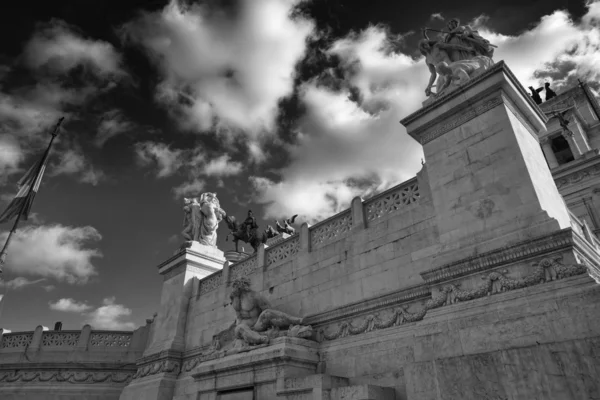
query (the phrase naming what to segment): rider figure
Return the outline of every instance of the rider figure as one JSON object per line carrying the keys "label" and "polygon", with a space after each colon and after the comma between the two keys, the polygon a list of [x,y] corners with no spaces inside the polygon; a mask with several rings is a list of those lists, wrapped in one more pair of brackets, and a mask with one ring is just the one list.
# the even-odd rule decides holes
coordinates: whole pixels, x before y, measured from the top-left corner
{"label": "rider figure", "polygon": [[251,238],[251,230],[253,229],[257,229],[258,227],[257,222],[256,224],[256,219],[253,215],[252,211],[250,210],[249,209],[248,214],[248,215],[244,222],[245,228],[246,230],[246,234],[249,241]]}

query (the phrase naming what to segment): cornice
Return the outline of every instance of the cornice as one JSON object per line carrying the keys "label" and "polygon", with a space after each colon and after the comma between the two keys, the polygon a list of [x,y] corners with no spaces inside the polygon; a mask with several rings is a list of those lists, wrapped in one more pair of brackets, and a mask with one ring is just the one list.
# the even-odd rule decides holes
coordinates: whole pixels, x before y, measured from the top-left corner
{"label": "cornice", "polygon": [[66,370],[62,369],[59,370],[53,369],[33,370],[18,368],[20,369],[9,371],[0,371],[0,383],[4,382],[8,383],[23,382],[28,384],[35,383],[39,383],[56,382],[62,384],[100,384],[104,383],[125,384],[132,380],[133,373],[128,371],[102,371],[94,370],[70,369]]}
{"label": "cornice", "polygon": [[334,310],[328,311],[321,313],[307,316],[305,319],[307,324],[315,326],[322,324],[331,322],[378,309],[396,306],[396,305],[420,299],[427,298],[431,295],[431,291],[427,284],[421,284],[366,300],[343,306]]}
{"label": "cornice", "polygon": [[508,246],[458,261],[421,273],[422,278],[431,285],[490,269],[504,265],[521,261],[553,252],[561,250],[573,245],[573,237],[574,233],[571,228],[566,228],[557,233],[533,239],[513,245]]}

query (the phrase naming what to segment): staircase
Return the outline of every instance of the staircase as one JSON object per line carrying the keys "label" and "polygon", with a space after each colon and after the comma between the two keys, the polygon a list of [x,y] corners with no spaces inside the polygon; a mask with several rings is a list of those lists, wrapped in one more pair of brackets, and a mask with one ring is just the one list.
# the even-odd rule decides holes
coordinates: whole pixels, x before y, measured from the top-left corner
{"label": "staircase", "polygon": [[280,378],[277,387],[277,396],[283,400],[391,400],[395,400],[394,388],[386,388],[368,384],[354,385],[350,385],[349,380],[346,378],[331,376],[327,374],[317,374],[303,377],[287,378]]}

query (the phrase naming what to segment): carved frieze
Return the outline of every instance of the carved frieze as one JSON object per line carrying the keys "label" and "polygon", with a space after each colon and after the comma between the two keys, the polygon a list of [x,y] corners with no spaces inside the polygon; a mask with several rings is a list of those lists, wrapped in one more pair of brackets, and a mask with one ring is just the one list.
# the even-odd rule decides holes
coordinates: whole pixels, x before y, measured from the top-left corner
{"label": "carved frieze", "polygon": [[218,271],[205,278],[200,281],[200,292],[201,294],[209,292],[216,289],[221,285],[222,281],[222,271]]}
{"label": "carved frieze", "polygon": [[258,255],[254,254],[240,262],[235,264],[230,267],[230,276],[229,280],[233,281],[242,277],[246,277],[253,273],[253,272],[257,270],[258,266],[257,256]]}
{"label": "carved frieze", "polygon": [[42,341],[42,346],[54,346],[58,347],[63,346],[76,346],[80,337],[81,333],[80,331],[74,332],[61,331],[57,332],[50,331],[48,332],[43,332]]}
{"label": "carved frieze", "polygon": [[126,372],[104,371],[66,370],[53,371],[51,370],[37,370],[19,369],[21,370],[0,371],[0,382],[12,383],[16,382],[35,383],[39,382],[43,383],[50,382],[77,384],[114,383],[119,384],[128,383],[132,378],[132,373]]}
{"label": "carved frieze", "polygon": [[96,347],[129,347],[131,340],[132,335],[131,332],[92,332],[90,339],[90,345]]}
{"label": "carved frieze", "polygon": [[19,348],[26,347],[30,345],[33,338],[33,332],[27,333],[14,333],[6,334],[2,336],[2,341],[0,345],[3,348]]}
{"label": "carved frieze", "polygon": [[137,379],[156,374],[163,373],[175,375],[179,374],[181,365],[179,361],[171,359],[162,359],[139,367],[136,372],[133,376],[133,379]]}
{"label": "carved frieze", "polygon": [[390,315],[383,318],[376,314],[371,314],[352,320],[344,321],[333,326],[320,329],[320,335],[323,340],[333,340],[399,325],[410,322],[414,322],[422,320],[430,310],[460,302],[468,301],[504,292],[523,288],[586,273],[589,269],[583,264],[564,265],[561,263],[562,257],[551,257],[532,263],[532,270],[524,276],[519,278],[510,278],[507,270],[487,272],[481,276],[482,283],[469,289],[461,289],[461,283],[442,284],[438,291],[432,294],[432,298],[419,310],[411,313],[406,305],[393,309]]}

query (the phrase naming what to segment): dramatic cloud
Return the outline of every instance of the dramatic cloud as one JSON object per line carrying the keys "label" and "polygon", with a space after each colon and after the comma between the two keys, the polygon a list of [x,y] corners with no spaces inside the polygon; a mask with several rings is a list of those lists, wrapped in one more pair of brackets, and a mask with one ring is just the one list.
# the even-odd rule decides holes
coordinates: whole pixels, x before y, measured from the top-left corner
{"label": "dramatic cloud", "polygon": [[419,144],[409,137],[398,121],[420,107],[420,102],[425,99],[423,91],[428,76],[423,61],[415,61],[411,57],[393,52],[393,44],[403,39],[391,36],[382,27],[372,27],[357,35],[352,35],[334,42],[327,52],[341,59],[346,78],[341,90],[332,90],[314,81],[303,84],[300,95],[307,109],[297,128],[297,143],[289,148],[291,163],[281,171],[283,179],[276,183],[263,178],[253,179],[258,201],[267,204],[266,217],[280,217],[296,213],[313,222],[348,207],[352,197],[385,189],[415,175],[420,168],[421,149]]}
{"label": "dramatic cloud", "polygon": [[146,166],[156,164],[158,170],[157,177],[162,178],[169,176],[175,173],[183,164],[182,155],[184,150],[171,149],[170,146],[162,143],[146,142],[136,144],[135,152],[141,165]]}
{"label": "dramatic cloud", "polygon": [[219,132],[235,132],[242,131],[254,137],[274,129],[274,123],[278,110],[278,101],[292,92],[296,64],[305,54],[306,40],[313,31],[313,23],[300,17],[291,18],[292,11],[300,0],[243,0],[233,3],[237,9],[225,11],[214,9],[204,3],[185,6],[173,0],[161,12],[147,13],[123,27],[124,36],[143,47],[160,70],[163,80],[157,87],[156,99],[178,116],[177,120],[184,128],[197,131],[207,131],[216,126]]}
{"label": "dramatic cloud", "polygon": [[70,312],[81,313],[89,310],[93,307],[83,302],[77,302],[71,298],[62,298],[53,303],[54,302],[49,302],[50,309],[56,311]]}
{"label": "dramatic cloud", "polygon": [[77,176],[79,181],[83,183],[88,183],[95,186],[100,181],[106,177],[103,172],[94,168],[84,156],[80,150],[75,150],[69,149],[60,154],[58,163],[49,170],[51,176],[62,175],[60,174]]}
{"label": "dramatic cloud", "polygon": [[507,36],[495,33],[485,28],[486,18],[480,18],[474,22],[479,25],[480,33],[498,47],[494,56],[495,61],[504,60],[521,81],[524,86],[537,86],[544,80],[550,81],[558,88],[574,84],[578,78],[597,81],[600,77],[600,71],[597,67],[600,62],[600,2],[594,2],[587,5],[588,10],[579,23],[574,22],[566,11],[555,11],[552,15],[544,16],[536,26],[518,36]]}
{"label": "dramatic cloud", "polygon": [[139,163],[143,166],[155,165],[157,169],[157,178],[163,178],[171,176],[182,170],[188,179],[172,189],[176,198],[188,195],[197,195],[206,187],[205,177],[220,178],[239,174],[242,170],[242,164],[236,161],[232,161],[227,154],[211,159],[205,153],[200,147],[192,149],[174,149],[164,143],[144,142],[136,144],[136,153]]}
{"label": "dramatic cloud", "polygon": [[430,17],[431,20],[437,20],[444,21],[445,19],[442,15],[441,13],[432,13]]}
{"label": "dramatic cloud", "polygon": [[242,164],[239,162],[231,162],[229,155],[224,155],[208,162],[204,167],[204,174],[208,176],[216,176],[220,177],[227,176],[236,175],[240,173],[242,169]]}
{"label": "dramatic cloud", "polygon": [[90,68],[98,75],[106,77],[126,74],[121,68],[121,56],[110,43],[85,38],[75,32],[75,28],[60,20],[53,20],[46,24],[40,24],[33,36],[26,45],[22,56],[25,64],[30,68],[37,70],[43,68],[47,68],[55,74],[64,74],[77,67],[82,66]]}
{"label": "dramatic cloud", "polygon": [[130,318],[132,310],[122,305],[115,303],[115,297],[103,299],[103,305],[88,313],[86,323],[90,324],[93,329],[118,330],[132,330],[136,328],[136,325],[132,322],[126,320]]}
{"label": "dramatic cloud", "polygon": [[[52,278],[72,284],[87,282],[89,278],[97,274],[96,270],[92,263],[93,259],[101,256],[99,250],[85,246],[101,239],[101,235],[92,227],[71,227],[58,225],[26,226],[19,230],[13,237],[5,268],[9,271],[16,274]],[[4,242],[8,233],[3,231],[0,235],[0,241]]]}
{"label": "dramatic cloud", "polygon": [[17,141],[13,138],[9,136],[0,136],[0,185],[5,183],[6,178],[17,171],[19,163],[23,160],[24,156],[23,152]]}
{"label": "dramatic cloud", "polygon": [[7,288],[13,290],[17,290],[22,289],[28,286],[34,285],[41,282],[45,281],[45,278],[38,279],[33,281],[23,277],[18,277],[8,281],[0,281],[0,287]]}
{"label": "dramatic cloud", "polygon": [[135,125],[125,117],[122,112],[116,109],[114,109],[107,112],[101,117],[95,141],[96,145],[100,147],[104,145],[106,141],[117,135],[130,131]]}

